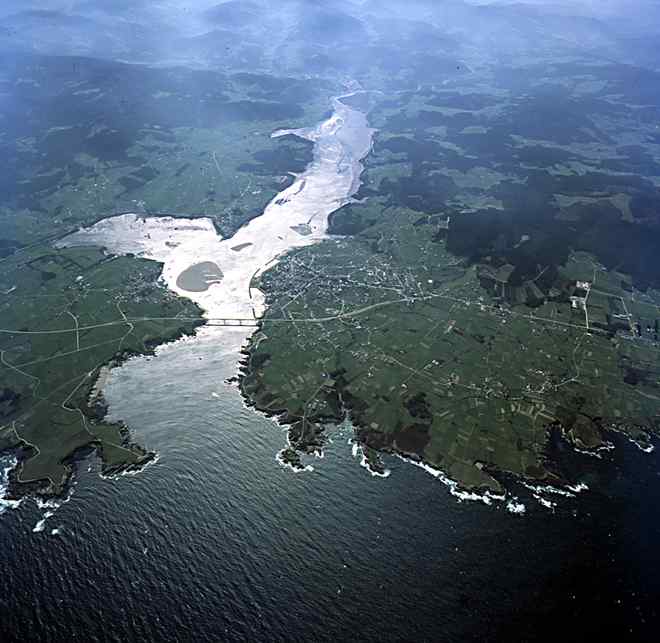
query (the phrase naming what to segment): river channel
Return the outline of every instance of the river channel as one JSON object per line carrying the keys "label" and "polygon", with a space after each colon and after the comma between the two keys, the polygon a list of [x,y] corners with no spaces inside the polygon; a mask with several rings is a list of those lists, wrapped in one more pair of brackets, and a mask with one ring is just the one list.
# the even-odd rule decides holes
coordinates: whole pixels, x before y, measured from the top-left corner
{"label": "river channel", "polygon": [[[625,640],[656,640],[658,621],[660,519],[648,508],[660,505],[660,457],[622,443],[608,462],[592,459],[585,474],[592,492],[558,500],[554,513],[533,503],[525,515],[512,515],[503,505],[460,502],[432,476],[395,458],[388,459],[389,478],[372,478],[352,455],[350,428],[335,430],[323,458],[313,462],[313,470],[295,475],[274,460],[286,437],[274,422],[246,408],[236,387],[224,381],[235,374],[239,349],[252,329],[204,326],[195,335],[159,348],[155,356],[133,359],[111,373],[104,388],[112,418],[126,421],[137,441],[159,454],[159,459],[137,475],[102,479],[94,459],[79,466],[71,500],[57,509],[38,534],[32,531],[45,510],[28,501],[0,517],[0,641],[21,640],[148,641],[462,641],[539,640],[538,633],[571,632],[581,641],[607,630]],[[298,132],[316,142],[315,162],[233,239],[220,240],[209,221],[128,216],[110,218],[77,235],[74,242],[104,245],[112,252],[135,252],[164,262],[164,281],[171,289],[198,302],[209,317],[259,316],[264,308],[261,294],[250,287],[251,279],[285,251],[326,237],[327,216],[353,194],[359,182],[360,159],[368,152],[372,136],[364,116],[337,101],[334,115],[316,128]]]}

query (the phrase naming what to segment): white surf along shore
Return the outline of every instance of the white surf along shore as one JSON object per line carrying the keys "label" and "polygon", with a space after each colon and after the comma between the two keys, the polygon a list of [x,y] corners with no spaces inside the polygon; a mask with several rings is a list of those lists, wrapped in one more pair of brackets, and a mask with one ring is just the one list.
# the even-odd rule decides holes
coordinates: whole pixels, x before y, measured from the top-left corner
{"label": "white surf along shore", "polygon": [[[265,313],[264,294],[252,286],[255,278],[270,268],[288,251],[320,242],[327,238],[329,215],[350,201],[359,188],[363,160],[370,151],[374,132],[368,125],[366,115],[341,102],[341,97],[333,100],[333,115],[315,127],[275,131],[272,137],[294,135],[315,143],[313,160],[304,173],[297,175],[292,185],[275,196],[261,215],[239,229],[233,237],[223,240],[209,218],[158,217],[135,213],[109,217],[88,228],[84,228],[60,241],[61,246],[99,245],[112,254],[131,254],[161,262],[163,266],[162,279],[170,290],[197,303],[207,319],[258,319]],[[167,359],[177,344],[209,342],[236,356],[237,364],[241,348],[255,329],[250,327],[222,327],[207,324],[198,328],[195,335],[156,348],[156,359]],[[116,369],[105,369],[96,386],[105,393],[109,408],[109,418],[114,421],[124,420],[111,394],[113,381],[123,371],[138,367],[145,357],[135,357]],[[275,458],[282,464],[281,451]],[[303,470],[314,470],[310,465]]]}
{"label": "white surf along shore", "polygon": [[[297,176],[292,185],[278,194],[268,205],[262,214],[237,231],[233,237],[225,239],[218,235],[210,219],[148,216],[140,213],[119,215],[105,219],[90,227],[82,229],[59,242],[63,246],[91,245],[104,247],[112,254],[133,254],[163,263],[162,279],[170,290],[197,303],[208,320],[258,318],[265,313],[264,295],[251,284],[289,250],[317,243],[327,238],[328,218],[335,211],[350,201],[359,188],[363,160],[370,151],[375,130],[371,129],[364,114],[334,98],[334,114],[316,127],[276,131],[272,136],[295,135],[314,142],[314,159],[305,172]],[[251,327],[222,327],[207,324],[197,329],[196,334],[156,349],[156,359],[165,359],[183,342],[210,342],[238,358],[240,349],[253,332]],[[443,473],[425,464],[401,458],[422,468],[449,488],[450,493],[460,500],[480,501],[487,504],[509,500],[506,509],[514,513],[524,513],[525,508],[515,497],[466,492]],[[149,357],[135,357],[116,369],[107,370],[97,384],[98,388],[111,391],[114,377]],[[125,420],[116,411],[112,395],[106,394],[110,420]],[[285,467],[280,452],[275,458]],[[354,445],[355,455],[361,455],[358,445]],[[367,469],[366,458],[361,457],[361,464]],[[303,470],[314,470],[309,464]]]}
{"label": "white surf along shore", "polygon": [[[314,142],[314,159],[303,174],[297,175],[292,185],[278,194],[268,205],[261,216],[252,220],[228,240],[219,236],[209,218],[158,217],[135,213],[109,217],[88,228],[82,229],[58,242],[63,246],[91,245],[104,247],[112,254],[133,254],[163,263],[162,279],[170,290],[197,303],[207,319],[259,319],[265,312],[264,295],[252,285],[255,278],[274,265],[280,257],[292,249],[317,243],[327,238],[329,215],[349,202],[359,188],[363,160],[370,151],[374,132],[368,125],[366,115],[341,102],[340,98],[333,100],[334,111],[331,117],[313,128],[276,131],[272,137],[295,135]],[[156,359],[166,359],[183,342],[210,342],[238,359],[240,349],[253,332],[251,327],[222,327],[207,324],[197,329],[196,334],[156,349]],[[505,508],[512,513],[524,514],[526,507],[513,496],[466,492],[442,472],[422,463],[400,458],[423,469],[444,484],[457,499],[488,503],[508,501]],[[97,383],[97,388],[110,391],[115,377],[148,357],[135,357],[116,369],[106,370]],[[112,395],[106,394],[110,420],[125,420],[116,410]],[[353,445],[355,455],[363,456],[358,445]],[[366,458],[361,457],[361,465],[368,469]],[[285,467],[280,452],[275,458]],[[386,477],[391,473],[387,471],[379,476]],[[314,470],[309,464],[303,470]]]}

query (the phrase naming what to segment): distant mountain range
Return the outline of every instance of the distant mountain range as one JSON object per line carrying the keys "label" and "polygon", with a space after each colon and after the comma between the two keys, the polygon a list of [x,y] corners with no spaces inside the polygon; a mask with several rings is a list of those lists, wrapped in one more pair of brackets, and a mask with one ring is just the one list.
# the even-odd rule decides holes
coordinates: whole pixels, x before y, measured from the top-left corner
{"label": "distant mountain range", "polygon": [[141,62],[174,62],[214,67],[222,61],[227,66],[265,71],[321,73],[326,70],[348,74],[372,73],[375,69],[387,74],[396,57],[414,68],[414,57],[447,55],[469,66],[487,65],[495,61],[509,62],[591,56],[611,61],[658,67],[659,46],[655,45],[660,28],[660,9],[653,3],[632,3],[635,8],[622,14],[622,3],[612,0],[599,8],[593,2],[531,1],[513,3],[458,0],[338,0],[333,3],[302,0],[281,0],[277,5],[265,0],[231,0],[222,3],[202,2],[189,7],[167,0],[143,2],[89,0],[52,2],[48,10],[41,9],[38,2],[7,0],[1,8],[0,50],[120,58]]}

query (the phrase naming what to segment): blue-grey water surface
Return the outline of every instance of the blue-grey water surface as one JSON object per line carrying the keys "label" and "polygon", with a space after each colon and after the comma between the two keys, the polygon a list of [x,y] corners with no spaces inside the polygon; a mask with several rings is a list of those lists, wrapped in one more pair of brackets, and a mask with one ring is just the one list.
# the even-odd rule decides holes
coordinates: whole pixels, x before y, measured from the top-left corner
{"label": "blue-grey water surface", "polygon": [[609,465],[588,458],[586,476],[593,490],[574,500],[561,501],[555,515],[527,500],[528,514],[521,517],[478,503],[458,503],[441,483],[419,469],[394,459],[388,463],[394,473],[387,479],[372,478],[351,456],[347,434],[336,433],[324,459],[315,460],[313,473],[296,474],[277,465],[274,457],[286,438],[277,425],[245,408],[238,392],[223,381],[235,372],[236,354],[212,341],[191,341],[167,349],[164,358],[142,359],[114,376],[108,388],[113,413],[123,415],[140,441],[160,453],[161,459],[137,476],[102,480],[82,462],[73,497],[48,520],[44,532],[31,533],[42,514],[31,501],[0,516],[0,640],[43,641],[258,641],[437,641],[546,640],[558,632],[568,641],[584,640],[588,632],[624,635],[618,640],[657,640],[660,545],[660,458],[623,445]]}
{"label": "blue-grey water surface", "polygon": [[245,407],[237,390],[223,382],[236,373],[237,352],[247,330],[206,329],[197,337],[164,348],[156,358],[138,358],[114,373],[104,389],[113,418],[127,421],[136,440],[159,453],[161,459],[138,475],[105,481],[81,462],[72,499],[47,520],[43,532],[32,533],[43,514],[31,501],[0,516],[0,643],[7,641],[440,641],[486,641],[583,640],[594,634],[618,636],[620,640],[657,640],[660,587],[660,457],[626,445],[611,455],[612,463],[582,457],[579,476],[592,490],[574,499],[560,499],[555,515],[523,496],[528,512],[523,517],[477,503],[458,503],[441,483],[420,469],[391,458],[389,479],[372,478],[351,455],[349,429],[335,431],[324,459],[313,461],[314,471],[297,475],[276,463],[275,456],[286,440],[280,427]]}

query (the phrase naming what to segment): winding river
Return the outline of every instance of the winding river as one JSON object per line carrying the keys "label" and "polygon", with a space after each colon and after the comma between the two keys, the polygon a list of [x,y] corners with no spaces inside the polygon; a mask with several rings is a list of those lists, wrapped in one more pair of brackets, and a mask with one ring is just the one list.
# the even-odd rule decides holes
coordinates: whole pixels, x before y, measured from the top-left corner
{"label": "winding river", "polygon": [[[295,135],[314,142],[314,159],[307,169],[269,203],[261,216],[252,220],[231,238],[221,239],[210,219],[188,219],[176,217],[147,217],[137,214],[125,214],[105,219],[62,240],[62,246],[94,245],[103,247],[113,254],[134,254],[163,263],[163,279],[169,289],[196,302],[208,319],[256,319],[263,315],[265,308],[263,293],[252,286],[253,280],[291,249],[316,243],[327,237],[328,216],[349,201],[359,188],[363,159],[369,152],[374,131],[368,126],[366,116],[335,98],[333,115],[314,128],[276,131],[272,137]],[[151,363],[152,358],[138,357],[105,374],[102,390],[109,405],[108,419],[126,422],[129,426],[135,388],[148,390],[154,366],[144,369],[144,363]],[[199,329],[195,337],[182,340],[185,352],[211,343],[219,351],[223,351],[232,367],[236,364],[241,346],[253,331],[251,327],[233,328],[207,325]],[[170,370],[174,379],[200,377],[199,373],[185,373],[176,347],[170,345],[157,349],[156,360],[160,369]],[[224,389],[214,395],[237,395],[236,390]],[[140,405],[161,404],[158,400],[144,399]],[[219,375],[210,371],[204,375],[211,378]]]}
{"label": "winding river", "polygon": [[[660,554],[660,521],[649,507],[660,505],[660,452],[648,456],[627,444],[616,450],[617,466],[593,458],[584,474],[597,492],[559,500],[554,514],[532,503],[525,516],[512,516],[503,505],[460,504],[434,477],[393,457],[387,460],[393,474],[385,481],[368,475],[351,454],[349,427],[334,430],[324,458],[311,473],[296,476],[273,461],[285,438],[272,421],[246,408],[236,388],[223,380],[235,374],[238,351],[251,329],[204,326],[195,335],[161,347],[154,357],[137,358],[112,371],[104,389],[112,417],[125,420],[138,442],[159,453],[159,461],[137,475],[100,478],[96,459],[80,465],[71,498],[44,521],[44,509],[30,502],[4,512],[0,521],[0,641],[21,640],[148,641],[338,641],[443,641],[532,640],[553,621],[582,639],[593,638],[592,626],[604,628],[621,621],[635,628],[630,637],[649,641],[657,633]],[[127,216],[111,218],[75,235],[71,242],[103,244],[114,252],[133,252],[164,261],[164,279],[171,289],[200,303],[209,317],[259,315],[264,307],[260,292],[250,290],[250,278],[287,250],[325,238],[328,214],[352,195],[359,183],[360,160],[370,147],[371,133],[363,115],[336,101],[334,116],[314,129],[296,132],[317,142],[315,160],[304,174],[231,239],[220,240],[209,221]],[[0,462],[0,487],[12,462]]]}
{"label": "winding river", "polygon": [[[222,239],[217,233],[210,219],[191,219],[168,217],[148,217],[138,214],[126,214],[106,219],[63,240],[63,245],[99,245],[116,254],[132,253],[164,263],[163,279],[171,290],[196,302],[209,318],[250,318],[262,316],[264,309],[264,297],[258,290],[250,287],[252,280],[290,249],[316,243],[326,237],[329,215],[346,203],[359,187],[362,168],[361,161],[369,152],[373,133],[364,114],[335,99],[333,116],[311,129],[283,130],[273,133],[274,137],[292,134],[315,142],[314,159],[305,172],[269,203],[262,215],[252,220],[229,239]],[[237,333],[230,333],[231,343],[236,341]],[[201,332],[217,332],[208,328]]]}

